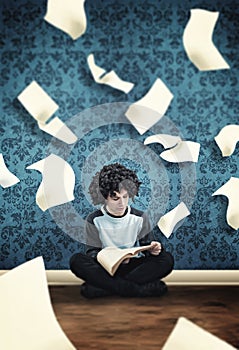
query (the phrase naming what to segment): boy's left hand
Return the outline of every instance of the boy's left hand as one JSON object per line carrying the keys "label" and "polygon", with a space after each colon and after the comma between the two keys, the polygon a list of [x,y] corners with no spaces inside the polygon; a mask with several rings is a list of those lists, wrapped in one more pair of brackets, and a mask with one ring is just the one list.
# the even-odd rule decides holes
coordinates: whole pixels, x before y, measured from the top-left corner
{"label": "boy's left hand", "polygon": [[151,244],[151,248],[149,250],[152,255],[159,255],[162,249],[161,243],[160,243],[156,241],[152,241]]}

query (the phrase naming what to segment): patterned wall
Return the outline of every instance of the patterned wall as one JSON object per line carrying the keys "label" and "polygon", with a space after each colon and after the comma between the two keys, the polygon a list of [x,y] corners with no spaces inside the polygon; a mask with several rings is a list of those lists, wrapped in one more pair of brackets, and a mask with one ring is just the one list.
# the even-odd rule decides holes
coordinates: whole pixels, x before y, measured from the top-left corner
{"label": "patterned wall", "polygon": [[[238,123],[239,113],[239,1],[119,0],[86,0],[87,29],[84,35],[74,41],[65,33],[43,20],[46,10],[47,0],[1,0],[2,15],[1,76],[2,96],[0,134],[0,150],[8,167],[21,181],[14,186],[0,190],[1,201],[0,216],[0,269],[9,269],[39,255],[43,255],[47,269],[67,269],[69,257],[76,251],[83,249],[82,226],[86,215],[94,209],[87,194],[87,187],[91,177],[103,164],[118,160],[135,169],[142,181],[140,195],[134,205],[148,211],[153,223],[156,237],[163,242],[174,255],[177,269],[239,269],[239,232],[231,228],[226,221],[227,198],[223,196],[211,197],[212,193],[224,184],[232,176],[239,177],[239,146],[231,156],[223,158],[214,138],[225,125]],[[221,12],[213,36],[214,43],[230,66],[229,70],[201,72],[189,61],[183,47],[182,36],[192,8],[198,8]],[[26,166],[44,158],[52,152],[65,158],[74,170],[76,175],[75,198],[73,202],[53,208],[44,212],[36,205],[35,196],[42,178],[38,171],[26,170]],[[67,146],[41,131],[34,120],[17,100],[18,95],[33,79],[37,81],[59,106],[56,115],[74,130],[80,140],[73,146]],[[142,136],[124,118],[124,112],[130,104],[145,95],[158,76],[163,81],[174,95],[165,117],[154,127]],[[144,147],[143,142],[146,137],[157,132],[180,134],[183,138],[201,143],[199,163],[172,164],[160,159],[159,154],[163,149],[159,143]],[[91,76],[86,60],[89,53],[94,53],[97,64],[108,71],[113,69],[123,79],[134,83],[135,87],[127,94],[105,85],[96,84]],[[178,204],[183,199],[192,213],[168,239],[161,233],[155,224],[161,215]]]}

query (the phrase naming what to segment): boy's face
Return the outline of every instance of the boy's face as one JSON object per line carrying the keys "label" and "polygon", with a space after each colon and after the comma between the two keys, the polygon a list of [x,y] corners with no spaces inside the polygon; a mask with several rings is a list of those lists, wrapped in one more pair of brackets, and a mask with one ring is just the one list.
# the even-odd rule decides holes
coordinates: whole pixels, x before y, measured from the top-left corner
{"label": "boy's face", "polygon": [[108,196],[106,200],[106,207],[109,213],[115,216],[121,216],[123,215],[125,211],[127,206],[128,206],[129,198],[128,192],[124,189],[123,189],[119,192],[115,192],[115,196],[113,197]]}

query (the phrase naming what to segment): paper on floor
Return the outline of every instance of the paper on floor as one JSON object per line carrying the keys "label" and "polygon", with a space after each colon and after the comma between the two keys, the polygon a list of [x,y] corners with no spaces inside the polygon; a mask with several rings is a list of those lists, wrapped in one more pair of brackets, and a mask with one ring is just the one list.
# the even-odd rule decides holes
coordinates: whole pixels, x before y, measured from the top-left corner
{"label": "paper on floor", "polygon": [[34,81],[26,87],[18,97],[18,99],[29,113],[30,113],[32,117],[38,121],[38,125],[40,129],[55,137],[60,140],[69,144],[76,142],[77,138],[71,130],[56,116],[51,122],[46,123],[49,118],[55,113],[58,108],[58,106],[36,81]]}
{"label": "paper on floor", "polygon": [[36,194],[36,202],[39,207],[44,211],[51,207],[63,204],[68,202],[74,200],[74,196],[75,176],[74,172],[72,168],[65,160],[58,156],[51,154],[46,158],[39,161],[27,167],[26,169],[32,169],[40,171],[42,174],[42,181],[40,185]]}
{"label": "paper on floor", "polygon": [[223,158],[224,157],[232,155],[235,149],[236,145],[239,140],[239,125],[235,125],[231,124],[224,127],[221,130],[215,138],[214,138],[216,142],[222,153]]}
{"label": "paper on floor", "polygon": [[145,132],[149,129],[162,118],[168,108],[173,96],[172,94],[165,84],[158,77],[151,88],[144,97],[139,100],[131,105],[126,112],[126,116],[132,124],[142,136]]}
{"label": "paper on floor", "polygon": [[234,347],[205,330],[197,325],[186,318],[180,317],[177,322],[174,328],[168,338],[162,349],[163,350],[223,350],[237,350]]}
{"label": "paper on floor", "polygon": [[0,185],[4,188],[10,187],[14,185],[20,181],[14,174],[9,171],[6,165],[2,154],[0,154]]}
{"label": "paper on floor", "polygon": [[189,215],[190,215],[190,212],[184,202],[180,202],[176,207],[161,217],[157,224],[162,233],[168,238],[172,233],[176,227],[177,224],[183,219]]}
{"label": "paper on floor", "polygon": [[47,5],[47,11],[44,19],[52,25],[67,33],[74,40],[78,38],[84,34],[86,30],[87,22],[84,6],[85,0],[48,0]]}
{"label": "paper on floor", "polygon": [[219,16],[219,12],[213,12],[201,9],[193,9],[190,11],[191,15],[190,18],[185,28],[183,36],[183,42],[185,50],[189,58],[196,67],[200,70],[204,71],[209,70],[226,69],[230,68],[229,66],[217,49],[213,43],[212,38],[214,27]]}
{"label": "paper on floor", "polygon": [[0,344],[0,349],[12,350],[76,350],[63,331],[56,318],[51,303],[46,278],[46,274],[42,257],[38,257],[17,267],[6,273],[0,277],[0,327],[1,331]]}
{"label": "paper on floor", "polygon": [[88,65],[90,69],[92,75],[95,81],[100,84],[105,84],[122,91],[126,93],[130,92],[130,91],[134,86],[134,84],[132,83],[121,80],[114,71],[110,71],[109,73],[105,74],[107,72],[102,68],[100,67],[95,64],[94,55],[90,54],[87,59]]}
{"label": "paper on floor", "polygon": [[181,138],[178,136],[174,136],[166,134],[158,134],[156,135],[152,135],[148,137],[144,140],[144,144],[147,145],[153,143],[158,143],[162,144],[164,148],[169,148],[173,147],[177,145],[177,143],[181,141]]}
{"label": "paper on floor", "polygon": [[232,227],[233,229],[237,230],[239,227],[239,178],[233,177],[231,177],[225,184],[212,194],[212,196],[219,195],[223,195],[227,197],[228,199],[228,203],[227,212],[226,216],[228,225]]}
{"label": "paper on floor", "polygon": [[200,148],[200,144],[196,142],[190,141],[180,141],[175,147],[168,150],[163,151],[160,155],[163,159],[169,162],[177,163],[182,162],[197,162],[198,160]]}

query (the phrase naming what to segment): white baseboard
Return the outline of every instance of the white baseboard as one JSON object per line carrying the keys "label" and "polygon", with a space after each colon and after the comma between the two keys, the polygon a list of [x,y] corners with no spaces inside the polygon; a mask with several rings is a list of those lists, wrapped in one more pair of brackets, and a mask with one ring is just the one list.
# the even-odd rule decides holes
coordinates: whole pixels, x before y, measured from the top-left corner
{"label": "white baseboard", "polygon": [[[239,285],[239,270],[175,270],[163,280],[170,285]],[[52,270],[47,270],[47,277],[49,285],[70,285],[81,284],[83,281],[77,278],[68,270],[62,270],[58,271]]]}
{"label": "white baseboard", "polygon": [[[175,270],[163,280],[169,285],[233,285],[239,285],[239,270]],[[74,276],[70,270],[46,270],[47,279],[49,285],[77,285],[82,284],[83,281]],[[8,271],[6,270],[0,270],[0,276]]]}

